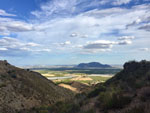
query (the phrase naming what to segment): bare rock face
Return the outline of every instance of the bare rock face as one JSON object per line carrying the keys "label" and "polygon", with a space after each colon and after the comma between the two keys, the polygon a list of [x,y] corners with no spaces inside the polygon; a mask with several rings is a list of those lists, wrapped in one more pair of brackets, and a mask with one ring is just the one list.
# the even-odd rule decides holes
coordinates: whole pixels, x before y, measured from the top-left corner
{"label": "bare rock face", "polygon": [[50,105],[58,101],[65,100],[71,98],[72,98],[73,94],[72,92],[64,88],[60,87],[56,85],[51,81],[47,79],[38,73],[37,72],[33,72],[31,71],[18,68],[11,65],[5,61],[0,61],[0,113],[15,113],[21,110],[35,108],[33,107],[38,107],[44,105]]}

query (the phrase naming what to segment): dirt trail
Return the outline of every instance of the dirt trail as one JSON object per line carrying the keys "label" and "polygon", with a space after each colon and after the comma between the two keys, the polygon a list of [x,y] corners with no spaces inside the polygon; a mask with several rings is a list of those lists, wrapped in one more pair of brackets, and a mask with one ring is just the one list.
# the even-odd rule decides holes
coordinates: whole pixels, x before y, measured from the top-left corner
{"label": "dirt trail", "polygon": [[72,91],[77,93],[78,92],[77,88],[75,88],[69,85],[65,84],[59,84],[59,86],[69,89]]}

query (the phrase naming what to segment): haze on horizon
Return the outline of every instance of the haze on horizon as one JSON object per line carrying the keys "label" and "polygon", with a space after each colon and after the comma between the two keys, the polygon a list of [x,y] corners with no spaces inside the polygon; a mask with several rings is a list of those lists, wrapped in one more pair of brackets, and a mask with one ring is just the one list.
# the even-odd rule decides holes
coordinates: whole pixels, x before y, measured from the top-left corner
{"label": "haze on horizon", "polygon": [[4,59],[11,63],[15,65],[37,65],[35,64],[44,65],[77,64],[79,63],[95,61],[100,62],[106,64],[122,64],[127,61],[132,60],[140,60],[144,59],[149,60],[150,56],[150,0],[1,0],[0,3],[0,59]]}

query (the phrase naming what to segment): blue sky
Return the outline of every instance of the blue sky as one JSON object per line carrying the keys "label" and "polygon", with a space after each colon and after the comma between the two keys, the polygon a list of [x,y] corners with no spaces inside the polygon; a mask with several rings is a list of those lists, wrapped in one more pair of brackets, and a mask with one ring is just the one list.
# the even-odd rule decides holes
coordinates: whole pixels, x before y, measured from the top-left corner
{"label": "blue sky", "polygon": [[71,64],[77,64],[81,62],[86,62],[97,61],[102,63],[115,64],[122,64],[127,61],[132,60],[141,60],[143,59],[150,60],[150,4],[150,0],[0,0],[0,59],[4,60],[5,59],[11,63],[15,65],[48,65]]}

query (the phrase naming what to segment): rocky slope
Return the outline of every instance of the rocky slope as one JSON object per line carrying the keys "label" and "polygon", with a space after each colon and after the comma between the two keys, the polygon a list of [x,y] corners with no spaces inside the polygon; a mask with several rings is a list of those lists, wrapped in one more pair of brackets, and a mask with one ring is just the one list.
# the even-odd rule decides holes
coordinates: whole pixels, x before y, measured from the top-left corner
{"label": "rocky slope", "polygon": [[[150,113],[150,62],[144,60],[140,62],[132,61],[128,62],[124,64],[124,69],[109,80],[105,83],[103,84],[99,84],[96,89],[91,92],[88,96],[89,103],[82,106],[84,108],[88,106],[88,110],[92,109],[93,111],[93,113]],[[92,102],[92,106],[91,104]]]}
{"label": "rocky slope", "polygon": [[22,110],[30,109],[41,106],[47,105],[51,105],[58,101],[65,100],[66,100],[72,97],[73,95],[74,94],[70,91],[64,88],[60,87],[56,85],[51,81],[42,76],[38,73],[34,72],[28,70],[20,69],[11,65],[5,61],[0,61],[0,113],[15,113]]}

